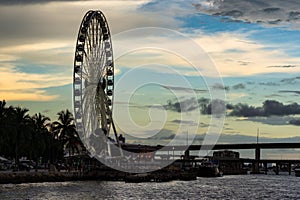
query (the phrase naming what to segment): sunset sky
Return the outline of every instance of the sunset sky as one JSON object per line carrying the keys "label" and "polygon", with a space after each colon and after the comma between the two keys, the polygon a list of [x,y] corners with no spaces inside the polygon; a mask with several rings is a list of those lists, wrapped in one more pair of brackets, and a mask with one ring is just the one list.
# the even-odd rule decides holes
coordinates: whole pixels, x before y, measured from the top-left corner
{"label": "sunset sky", "polygon": [[[105,15],[109,24],[115,56],[115,66],[116,90],[114,116],[120,132],[125,132],[134,136],[144,138],[152,136],[162,141],[181,133],[183,139],[187,133],[200,138],[206,133],[209,126],[210,115],[200,114],[198,109],[192,108],[178,112],[167,107],[168,103],[181,102],[191,105],[190,99],[210,98],[211,89],[226,93],[225,102],[234,105],[240,103],[261,107],[265,100],[275,100],[286,105],[299,102],[300,89],[300,2],[296,0],[252,0],[189,0],[185,1],[177,0],[168,1],[164,0],[89,1],[79,0],[75,1],[27,0],[1,0],[0,5],[0,98],[6,100],[9,105],[18,105],[29,108],[31,114],[40,112],[56,121],[56,113],[64,109],[72,109],[73,59],[78,28],[85,13],[89,10],[101,10]],[[221,132],[220,143],[255,142],[258,128],[262,142],[278,142],[283,141],[300,142],[300,126],[290,124],[291,120],[300,120],[300,115],[260,116],[246,117],[229,115],[225,117],[224,126]],[[175,49],[183,54],[196,51],[201,56],[190,58],[176,54]],[[278,153],[268,152],[264,155],[279,157]],[[128,120],[126,109],[129,109],[132,120]],[[287,149],[285,155],[297,156]],[[224,85],[220,85],[216,79],[224,81]],[[193,61],[201,63],[196,66],[192,66]],[[126,51],[128,47],[132,48],[130,52]],[[130,99],[126,101],[128,94]]]}

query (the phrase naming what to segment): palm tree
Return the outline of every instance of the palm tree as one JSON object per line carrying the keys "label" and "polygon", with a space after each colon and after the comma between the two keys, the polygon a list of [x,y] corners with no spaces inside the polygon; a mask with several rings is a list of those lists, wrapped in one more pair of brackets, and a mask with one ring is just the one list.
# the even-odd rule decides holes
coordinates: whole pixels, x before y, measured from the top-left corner
{"label": "palm tree", "polygon": [[20,150],[22,147],[24,151],[28,145],[28,140],[30,140],[30,136],[29,135],[31,126],[30,125],[31,119],[29,115],[27,113],[29,110],[25,108],[16,107],[10,112],[11,116],[9,117],[11,120],[10,127],[13,131],[15,136],[15,162],[18,167],[19,161],[19,156]]}
{"label": "palm tree", "polygon": [[62,111],[57,114],[58,116],[58,121],[54,122],[53,123],[54,127],[55,137],[63,141],[65,147],[68,147],[69,151],[69,156],[73,155],[75,150],[79,151],[79,146],[82,144],[80,140],[74,123],[74,119],[72,113],[67,109],[66,111]]}
{"label": "palm tree", "polygon": [[47,151],[46,147],[50,145],[49,139],[51,136],[47,128],[50,125],[49,120],[50,122],[50,118],[45,116],[40,113],[33,115],[32,118],[33,128],[34,130],[32,136],[32,146],[35,148],[31,148],[30,156],[32,157],[33,156],[36,160],[36,162],[38,158],[45,155],[46,149]]}
{"label": "palm tree", "polygon": [[7,109],[5,100],[1,101],[0,102],[0,153],[1,155],[5,155],[7,156],[9,150],[6,148],[10,146],[8,144],[9,142],[9,135],[7,129],[7,119],[8,107]]}

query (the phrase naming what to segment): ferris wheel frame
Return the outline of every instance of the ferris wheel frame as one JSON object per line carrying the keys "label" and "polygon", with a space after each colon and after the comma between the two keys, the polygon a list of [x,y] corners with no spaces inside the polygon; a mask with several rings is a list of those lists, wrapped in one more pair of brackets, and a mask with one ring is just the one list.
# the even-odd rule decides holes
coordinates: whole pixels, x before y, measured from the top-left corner
{"label": "ferris wheel frame", "polygon": [[[95,11],[90,10],[86,13],[80,25],[76,43],[74,62],[73,85],[73,105],[76,128],[81,140],[86,147],[88,151],[95,154],[97,151],[91,143],[98,142],[93,140],[106,140],[112,126],[114,130],[116,139],[119,144],[112,117],[114,86],[114,65],[112,44],[111,40],[109,27],[106,19],[103,13],[99,10]],[[101,142],[105,145],[105,141]]]}

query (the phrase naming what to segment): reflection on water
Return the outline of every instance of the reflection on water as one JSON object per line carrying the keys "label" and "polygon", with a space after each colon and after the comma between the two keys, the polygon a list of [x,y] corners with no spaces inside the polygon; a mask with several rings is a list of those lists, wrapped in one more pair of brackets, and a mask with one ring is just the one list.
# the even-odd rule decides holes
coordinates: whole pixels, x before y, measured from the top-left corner
{"label": "reflection on water", "polygon": [[97,181],[75,182],[45,183],[15,184],[8,184],[0,185],[0,199],[70,199],[74,200],[79,199],[83,200],[86,199],[295,199],[300,198],[300,194],[299,185],[300,177],[290,176],[260,175],[256,176],[252,175],[246,175],[242,176],[226,176],[218,178],[199,178],[195,181],[175,181],[164,183],[140,183],[108,182]]}

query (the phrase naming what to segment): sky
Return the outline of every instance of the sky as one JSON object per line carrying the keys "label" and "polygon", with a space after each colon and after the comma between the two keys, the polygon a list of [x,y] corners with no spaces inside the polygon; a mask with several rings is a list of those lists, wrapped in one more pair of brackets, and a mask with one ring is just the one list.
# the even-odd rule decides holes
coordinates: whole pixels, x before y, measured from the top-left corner
{"label": "sky", "polygon": [[[0,5],[0,98],[6,100],[9,105],[28,107],[31,114],[40,112],[53,120],[57,119],[56,113],[64,109],[72,109],[73,60],[78,29],[84,14],[89,10],[101,10],[107,18],[111,32],[115,61],[115,79],[114,116],[119,132],[128,134],[128,138],[134,142],[167,143],[173,138],[182,142],[189,139],[199,144],[210,132],[221,143],[233,143],[256,142],[257,131],[260,135],[260,142],[293,142],[300,141],[299,113],[286,113],[282,111],[280,115],[260,115],[247,116],[231,115],[231,110],[226,111],[227,115],[218,118],[200,112],[198,103],[201,98],[220,99],[230,105],[245,104],[259,109],[267,99],[277,101],[286,106],[295,103],[299,103],[300,85],[300,2],[296,0],[238,0],[173,0],[169,1],[163,0],[90,1],[80,0],[57,1],[51,0],[1,0]],[[280,153],[266,151],[265,156],[281,157]],[[286,150],[285,155],[295,157],[298,152]],[[176,111],[176,103],[180,103],[181,109]]]}

